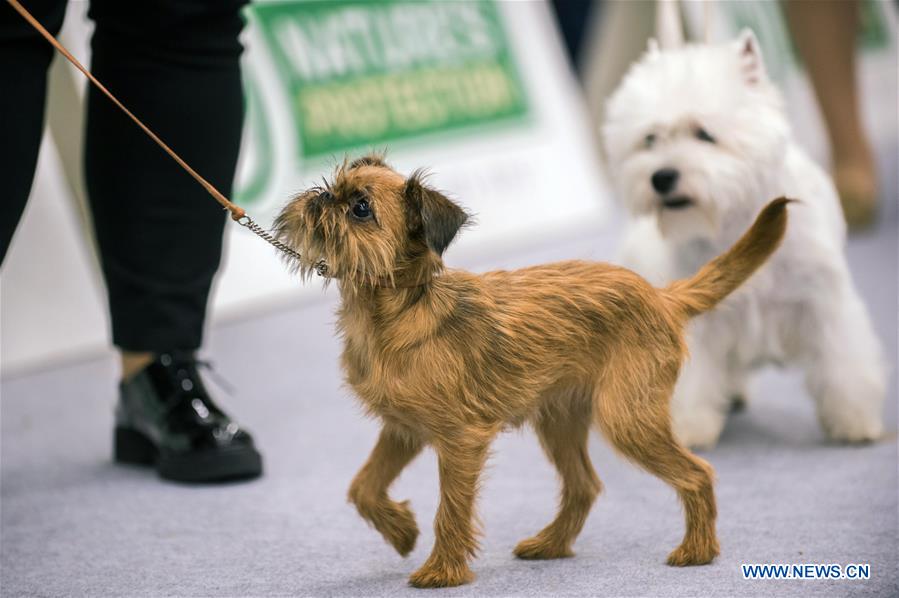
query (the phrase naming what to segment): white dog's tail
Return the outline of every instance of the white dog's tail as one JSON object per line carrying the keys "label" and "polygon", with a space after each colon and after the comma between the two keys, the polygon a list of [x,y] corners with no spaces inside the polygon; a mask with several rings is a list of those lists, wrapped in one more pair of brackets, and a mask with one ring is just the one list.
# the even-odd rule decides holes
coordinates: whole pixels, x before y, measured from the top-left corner
{"label": "white dog's tail", "polygon": [[714,259],[700,269],[692,278],[676,281],[663,290],[662,294],[670,306],[685,320],[709,310],[736,289],[758,269],[779,246],[785,234],[787,223],[786,207],[792,200],[781,197],[772,201],[762,210],[749,230],[725,253]]}

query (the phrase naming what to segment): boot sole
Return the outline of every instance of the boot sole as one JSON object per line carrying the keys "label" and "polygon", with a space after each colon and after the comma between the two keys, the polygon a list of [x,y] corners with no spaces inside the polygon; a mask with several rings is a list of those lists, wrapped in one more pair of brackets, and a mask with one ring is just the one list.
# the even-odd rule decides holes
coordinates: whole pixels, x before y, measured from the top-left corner
{"label": "boot sole", "polygon": [[175,455],[161,455],[152,441],[138,431],[124,427],[116,427],[114,434],[114,462],[135,465],[154,466],[162,478],[175,481],[200,483],[205,482],[217,482],[256,478],[262,474],[262,457],[253,447],[240,446]]}

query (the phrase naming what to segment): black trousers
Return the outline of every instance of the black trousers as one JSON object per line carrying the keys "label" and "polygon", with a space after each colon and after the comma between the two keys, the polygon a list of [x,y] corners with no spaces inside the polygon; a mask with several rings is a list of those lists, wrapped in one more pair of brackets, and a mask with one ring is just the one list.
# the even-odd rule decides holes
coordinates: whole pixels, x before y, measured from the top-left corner
{"label": "black trousers", "polygon": [[[210,286],[220,261],[225,212],[205,191],[98,91],[88,87],[84,161],[86,185],[107,288],[114,344],[126,351],[192,350],[200,347]],[[246,0],[91,0],[89,15],[96,25],[92,40],[92,71],[102,83],[189,163],[226,195],[230,195],[239,149],[244,110],[239,61],[242,48],[237,38],[244,24],[239,10]],[[4,258],[30,192],[44,121],[47,72],[54,50],[4,1],[0,1],[0,210],[0,262]],[[20,0],[53,35],[60,31],[67,0]]]}

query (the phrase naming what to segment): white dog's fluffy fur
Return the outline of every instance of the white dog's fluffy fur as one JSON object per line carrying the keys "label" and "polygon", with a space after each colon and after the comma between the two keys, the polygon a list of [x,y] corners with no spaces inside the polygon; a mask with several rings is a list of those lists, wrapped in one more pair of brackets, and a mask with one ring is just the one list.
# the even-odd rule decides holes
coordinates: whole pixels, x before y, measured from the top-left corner
{"label": "white dog's fluffy fur", "polygon": [[[717,309],[694,320],[690,333],[690,358],[685,365],[671,406],[675,430],[682,442],[698,448],[715,445],[735,397],[745,397],[749,372],[765,364],[795,365],[802,368],[822,426],[831,439],[854,442],[872,440],[881,435],[886,369],[868,314],[852,282],[844,254],[845,226],[833,181],[794,142],[779,93],[767,77],[756,37],[747,29],[736,40],[719,46],[689,45],[661,52],[652,41],[649,50],[631,69],[609,101],[603,135],[611,178],[634,218],[623,246],[622,261],[658,285],[693,274],[700,266],[729,247],[748,226],[767,200],[783,195],[801,200],[793,206],[786,241],[765,267]],[[674,182],[670,176],[653,184],[652,175],[668,168],[680,173]]]}

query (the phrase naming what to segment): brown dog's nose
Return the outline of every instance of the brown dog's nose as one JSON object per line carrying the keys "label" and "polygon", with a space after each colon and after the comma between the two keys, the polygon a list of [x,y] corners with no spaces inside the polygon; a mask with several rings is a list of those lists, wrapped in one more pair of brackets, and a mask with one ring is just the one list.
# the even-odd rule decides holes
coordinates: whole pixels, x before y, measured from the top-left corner
{"label": "brown dog's nose", "polygon": [[670,168],[664,168],[655,172],[651,178],[652,186],[657,192],[662,194],[667,193],[673,189],[679,177],[679,173],[677,170]]}

